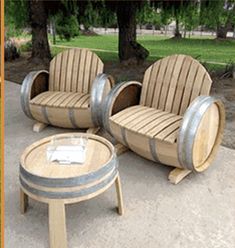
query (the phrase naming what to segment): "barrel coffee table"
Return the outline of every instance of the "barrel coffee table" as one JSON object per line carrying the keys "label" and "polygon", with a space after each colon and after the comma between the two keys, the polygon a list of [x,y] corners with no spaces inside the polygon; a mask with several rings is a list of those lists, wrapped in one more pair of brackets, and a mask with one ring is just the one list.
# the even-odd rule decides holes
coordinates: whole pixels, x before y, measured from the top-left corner
{"label": "barrel coffee table", "polygon": [[51,248],[67,248],[65,204],[75,203],[93,198],[104,192],[115,182],[118,202],[118,214],[123,215],[123,203],[120,180],[118,169],[118,162],[113,145],[104,138],[96,135],[84,133],[72,133],[72,135],[77,135],[80,137],[88,137],[85,162],[81,164],[62,165],[57,162],[48,162],[46,153],[48,145],[53,137],[59,138],[68,137],[70,134],[61,134],[45,138],[32,144],[22,154],[20,162],[20,203],[21,213],[25,213],[28,205],[28,197],[49,205],[49,235]]}

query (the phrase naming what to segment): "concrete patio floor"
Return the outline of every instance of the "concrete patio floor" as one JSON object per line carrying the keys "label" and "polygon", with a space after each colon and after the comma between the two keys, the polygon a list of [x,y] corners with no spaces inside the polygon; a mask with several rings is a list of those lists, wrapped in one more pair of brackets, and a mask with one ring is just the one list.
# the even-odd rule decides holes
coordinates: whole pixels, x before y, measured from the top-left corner
{"label": "concrete patio floor", "polygon": [[[148,161],[131,152],[127,152],[119,157],[120,163],[120,169],[125,207],[125,214],[121,217],[114,211],[116,204],[116,196],[113,186],[103,194],[93,199],[66,207],[68,242],[68,248],[78,248],[148,248],[231,248],[235,247],[235,151],[227,148],[221,147],[216,159],[208,170],[200,174],[191,174],[177,186],[170,184],[166,177],[172,168]],[[40,133],[34,133],[32,129],[33,121],[27,118],[23,113],[20,106],[20,86],[9,82],[5,82],[5,248],[35,248],[48,247],[48,218],[47,205],[31,200],[28,212],[22,216],[19,211],[19,183],[18,176],[20,156],[24,149],[33,142],[49,135],[71,131],[67,130],[49,127]]]}

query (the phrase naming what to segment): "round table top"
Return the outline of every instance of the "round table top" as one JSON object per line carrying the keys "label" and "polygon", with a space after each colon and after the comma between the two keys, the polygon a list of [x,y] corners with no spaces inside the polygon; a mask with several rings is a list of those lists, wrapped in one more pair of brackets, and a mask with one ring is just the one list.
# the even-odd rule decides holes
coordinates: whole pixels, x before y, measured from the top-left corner
{"label": "round table top", "polygon": [[[40,140],[27,147],[23,153],[20,161],[22,168],[31,174],[39,177],[50,178],[67,178],[76,177],[88,174],[92,172],[95,172],[100,169],[106,165],[112,160],[115,155],[114,147],[109,141],[102,137],[93,134],[81,133],[67,133],[65,134],[60,134],[48,137]],[[49,162],[47,159],[47,148],[53,137],[59,138],[71,136],[86,137],[88,138],[86,149],[86,156],[84,164],[75,164],[63,165],[56,162]]]}

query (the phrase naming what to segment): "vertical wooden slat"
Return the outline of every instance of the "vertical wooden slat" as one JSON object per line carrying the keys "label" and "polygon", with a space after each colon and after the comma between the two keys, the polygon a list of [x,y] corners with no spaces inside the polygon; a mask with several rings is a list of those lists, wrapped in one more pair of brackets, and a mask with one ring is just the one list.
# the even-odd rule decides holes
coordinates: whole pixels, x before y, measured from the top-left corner
{"label": "vertical wooden slat", "polygon": [[61,77],[59,90],[61,91],[65,91],[66,81],[67,68],[68,58],[68,51],[66,51],[62,53],[62,58],[61,73]]}
{"label": "vertical wooden slat", "polygon": [[58,91],[60,86],[61,71],[61,67],[63,55],[63,53],[61,53],[56,56],[55,65],[55,70],[54,74],[55,74],[54,78],[54,82],[52,82],[53,86],[53,90],[56,91]]}
{"label": "vertical wooden slat", "polygon": [[163,59],[162,58],[160,69],[158,74],[157,83],[155,87],[155,90],[152,102],[152,107],[157,108],[159,103],[159,99],[161,94],[162,86],[163,85],[166,72],[168,63],[168,61],[170,57],[169,56],[167,57]]}
{"label": "vertical wooden slat", "polygon": [[72,92],[77,92],[78,79],[79,75],[80,65],[81,53],[81,49],[76,49],[75,57],[74,61],[74,65],[72,81]]}
{"label": "vertical wooden slat", "polygon": [[80,60],[79,67],[79,71],[77,83],[77,89],[76,91],[80,93],[83,93],[83,89],[84,77],[85,70],[86,58],[87,50],[83,49],[81,51]]}
{"label": "vertical wooden slat", "polygon": [[70,49],[68,52],[68,56],[67,71],[65,83],[65,90],[66,92],[70,92],[71,90],[71,84],[73,72],[74,55],[75,52],[74,49]]}
{"label": "vertical wooden slat", "polygon": [[200,91],[202,86],[203,81],[205,77],[205,73],[206,73],[205,69],[201,67],[200,66],[196,77],[194,83],[190,99],[189,104],[198,96],[199,96]]}
{"label": "vertical wooden slat", "polygon": [[53,91],[54,90],[55,74],[55,70],[56,66],[55,65],[57,56],[50,62],[49,75],[49,91]]}
{"label": "vertical wooden slat", "polygon": [[191,65],[193,60],[191,57],[187,56],[186,57],[182,66],[182,68],[178,81],[175,95],[173,101],[172,100],[173,107],[171,112],[177,114],[179,114],[180,106],[183,96],[185,88],[185,87],[188,77]]}
{"label": "vertical wooden slat", "polygon": [[179,114],[182,115],[185,111],[188,106],[192,91],[194,82],[198,72],[199,66],[198,62],[194,60],[192,63],[189,73],[188,78],[186,83],[184,92],[183,97],[181,103],[180,110]]}
{"label": "vertical wooden slat", "polygon": [[98,62],[96,74],[97,76],[98,74],[103,72],[104,65],[102,61],[98,58],[97,57],[98,60]]}
{"label": "vertical wooden slat", "polygon": [[92,85],[92,84],[94,80],[97,75],[96,71],[97,71],[98,64],[98,60],[97,55],[96,57],[93,53],[92,60],[90,74],[90,79],[89,88],[89,92],[90,92]]}
{"label": "vertical wooden slat", "polygon": [[152,69],[153,66],[150,66],[145,72],[143,82],[141,94],[140,104],[143,105],[145,105],[147,96],[148,84],[149,84],[150,76]]}
{"label": "vertical wooden slat", "polygon": [[160,64],[159,62],[158,62],[153,65],[151,74],[149,84],[147,96],[146,102],[146,106],[150,106],[150,107],[152,106],[152,102],[153,98],[156,85],[157,82],[156,81],[157,76],[158,76]]}
{"label": "vertical wooden slat", "polygon": [[202,87],[201,88],[200,95],[209,95],[211,87],[212,81],[208,73],[206,71],[205,77],[203,81]]}
{"label": "vertical wooden slat", "polygon": [[89,50],[88,52],[87,50],[86,61],[84,72],[83,87],[83,91],[84,93],[88,93],[89,91],[88,92],[89,88],[89,82],[91,70],[91,66],[92,54]]}
{"label": "vertical wooden slat", "polygon": [[172,55],[174,56],[170,56],[168,61],[167,68],[163,82],[162,87],[162,89],[159,98],[159,103],[157,108],[160,109],[164,110],[169,86],[171,81],[173,72],[176,64],[177,58],[179,56],[175,55]]}
{"label": "vertical wooden slat", "polygon": [[177,84],[180,84],[179,78],[182,68],[182,67],[185,57],[184,55],[179,55],[176,62],[174,70],[172,74],[172,75],[169,87],[168,89],[169,89],[167,94],[166,101],[164,109],[166,111],[171,112],[173,103],[173,100],[176,93],[176,90]]}

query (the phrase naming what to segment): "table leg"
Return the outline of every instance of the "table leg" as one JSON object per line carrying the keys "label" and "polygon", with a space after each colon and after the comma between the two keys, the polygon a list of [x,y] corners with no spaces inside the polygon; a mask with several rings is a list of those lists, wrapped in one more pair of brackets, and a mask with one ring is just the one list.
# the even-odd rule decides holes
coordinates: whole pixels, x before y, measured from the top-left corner
{"label": "table leg", "polygon": [[115,181],[116,190],[118,203],[118,213],[119,215],[123,215],[124,213],[123,201],[122,192],[121,185],[120,176],[118,175]]}
{"label": "table leg", "polygon": [[28,203],[28,197],[21,188],[20,191],[20,210],[21,214],[23,214],[27,211]]}
{"label": "table leg", "polygon": [[60,200],[54,200],[49,203],[49,234],[50,244],[50,248],[67,248],[67,242],[66,223],[65,208],[65,204]]}

